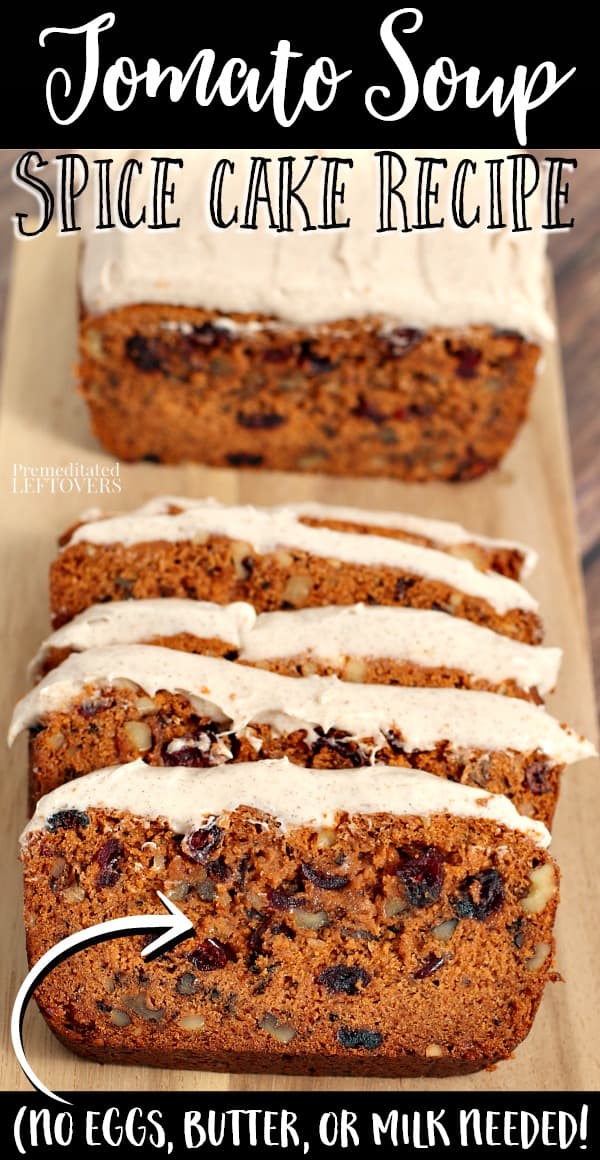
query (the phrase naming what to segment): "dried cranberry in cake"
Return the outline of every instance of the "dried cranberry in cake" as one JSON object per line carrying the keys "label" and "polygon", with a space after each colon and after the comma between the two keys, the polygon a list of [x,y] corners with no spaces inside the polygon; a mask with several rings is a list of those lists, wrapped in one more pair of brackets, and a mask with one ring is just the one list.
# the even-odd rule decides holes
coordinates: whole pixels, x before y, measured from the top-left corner
{"label": "dried cranberry in cake", "polygon": [[349,884],[349,880],[348,876],[325,873],[308,863],[302,863],[301,870],[303,878],[321,890],[331,891],[342,890]]}
{"label": "dried cranberry in cake", "polygon": [[197,970],[205,973],[224,968],[229,961],[235,961],[235,955],[232,949],[226,944],[215,938],[206,938],[187,956]]}
{"label": "dried cranberry in cake", "polygon": [[459,918],[472,918],[480,921],[484,921],[501,908],[504,901],[504,890],[501,876],[496,869],[487,869],[475,875],[469,876],[460,884],[458,896],[451,900],[454,909]]}
{"label": "dried cranberry in cake", "polygon": [[445,345],[449,354],[457,360],[456,373],[458,377],[467,378],[475,378],[477,374],[477,370],[482,358],[482,352],[479,350],[468,345],[456,348],[448,340]]}
{"label": "dried cranberry in cake", "polygon": [[58,811],[47,819],[45,825],[46,829],[53,833],[60,829],[71,829],[84,828],[88,826],[90,821],[89,817],[85,812],[74,809],[67,809]]}
{"label": "dried cranberry in cake", "polygon": [[338,1041],[343,1047],[351,1049],[363,1048],[367,1050],[374,1050],[381,1046],[383,1039],[383,1035],[375,1030],[365,1029],[355,1029],[343,1026],[336,1031],[336,1037]]}
{"label": "dried cranberry in cake", "polygon": [[[204,767],[217,763],[221,760],[218,749],[222,727],[216,722],[211,722],[203,725],[196,735],[190,738],[178,738],[172,741],[166,741],[162,748],[162,763],[171,766]],[[213,753],[213,746],[217,746],[217,751]]]}
{"label": "dried cranberry in cake", "polygon": [[145,372],[161,370],[161,345],[158,340],[146,338],[140,335],[133,335],[126,340],[125,347],[127,358],[140,370]]}
{"label": "dried cranberry in cake", "polygon": [[444,860],[441,852],[436,846],[428,846],[421,851],[413,852],[405,850],[398,850],[400,863],[396,870],[396,875],[404,887],[409,904],[418,908],[428,907],[438,900],[441,893],[444,877]]}
{"label": "dried cranberry in cake", "polygon": [[171,749],[172,741],[164,742],[162,754],[162,760],[165,765],[170,766],[196,767],[201,768],[210,765],[210,746],[203,747],[197,744],[184,745],[175,749]]}
{"label": "dried cranberry in cake", "polygon": [[270,905],[273,909],[278,910],[291,911],[305,906],[306,902],[306,898],[304,894],[296,888],[296,892],[294,892],[295,883],[290,886],[283,885],[283,888],[269,888],[267,891],[267,898]]}
{"label": "dried cranberry in cake", "polygon": [[525,780],[526,784],[532,793],[536,795],[540,795],[548,793],[552,790],[548,775],[549,771],[549,766],[547,762],[537,760],[527,766],[525,770]]}
{"label": "dried cranberry in cake", "polygon": [[420,980],[431,977],[445,963],[445,956],[437,956],[434,952],[430,952],[417,969],[412,973],[412,977],[417,980]]}
{"label": "dried cranberry in cake", "polygon": [[213,852],[222,840],[223,832],[215,823],[208,826],[201,827],[188,833],[182,841],[181,847],[183,852],[194,861],[201,864],[207,862]]}
{"label": "dried cranberry in cake", "polygon": [[94,859],[100,867],[96,880],[97,886],[108,887],[115,885],[121,874],[121,865],[124,855],[124,847],[120,840],[111,837],[97,850]]}
{"label": "dried cranberry in cake", "polygon": [[371,980],[371,976],[363,967],[341,964],[328,967],[321,971],[316,977],[315,981],[326,988],[331,993],[341,993],[352,996],[358,994],[360,989],[366,987]]}

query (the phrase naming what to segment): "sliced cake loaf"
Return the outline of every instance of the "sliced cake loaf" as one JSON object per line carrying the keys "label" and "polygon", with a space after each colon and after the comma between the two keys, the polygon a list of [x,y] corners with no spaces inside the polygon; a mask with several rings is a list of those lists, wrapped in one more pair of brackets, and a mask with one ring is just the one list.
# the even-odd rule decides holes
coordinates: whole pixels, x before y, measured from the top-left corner
{"label": "sliced cake loaf", "polygon": [[22,838],[28,956],[31,965],[66,935],[112,918],[163,913],[159,891],[184,912],[195,928],[189,937],[150,960],[142,956],[156,934],[134,935],[95,945],[60,963],[37,989],[36,998],[49,1027],[68,1048],[89,1059],[145,1065],[233,1071],[396,1076],[462,1074],[508,1058],[529,1031],[546,982],[553,977],[553,922],[558,896],[558,870],[546,849],[550,836],[542,825],[519,815],[506,798],[446,782],[420,771],[385,768],[310,771],[279,761],[203,769],[152,769],[140,762],[94,773],[59,788],[41,801]]}
{"label": "sliced cake loaf", "polygon": [[445,686],[489,690],[540,702],[555,686],[562,656],[561,649],[529,645],[470,622],[439,611],[363,604],[304,609],[256,614],[251,605],[240,602],[228,605],[166,597],[146,600],[116,601],[90,606],[49,636],[32,662],[30,672],[37,680],[72,653],[119,643],[147,643],[236,660],[292,676],[331,675],[362,683]]}
{"label": "sliced cake loaf", "polygon": [[[548,309],[543,228],[487,230],[482,219],[459,231],[450,224],[449,204],[455,203],[461,152],[451,150],[435,174],[435,197],[446,226],[437,230],[410,228],[411,206],[421,202],[424,159],[404,153],[405,161],[364,150],[348,150],[341,162],[340,211],[352,229],[314,229],[322,214],[325,166],[340,164],[331,152],[271,159],[265,205],[250,207],[258,190],[256,162],[247,150],[232,150],[225,175],[219,150],[188,150],[176,180],[179,229],[91,230],[86,234],[80,271],[81,306],[79,388],[89,407],[93,430],[107,449],[122,459],[174,463],[190,460],[209,465],[421,480],[473,480],[495,466],[506,453],[526,415],[542,342],[555,332]],[[225,213],[247,214],[243,227],[216,230],[201,208],[201,192],[219,183],[224,178]],[[386,182],[401,184],[407,207],[389,227],[378,229],[376,205],[379,187],[384,205]],[[490,155],[481,151],[466,182],[469,207],[489,200]],[[155,160],[143,153],[144,175],[136,176],[141,205],[153,196],[144,176],[153,172]],[[512,203],[506,155],[496,173],[507,207]],[[295,214],[289,222],[278,213],[294,180]],[[528,197],[528,222],[540,224],[542,199]]]}
{"label": "sliced cake loaf", "polygon": [[113,518],[88,520],[70,532],[50,571],[50,596],[54,627],[58,627],[92,604],[116,600],[173,597],[213,601],[222,604],[240,600],[250,602],[257,612],[359,602],[440,610],[529,643],[538,643],[543,633],[536,600],[518,582],[493,570],[485,571],[451,552],[388,536],[309,525],[291,510],[227,506],[214,503],[191,503],[180,510],[144,510]]}
{"label": "sliced cake loaf", "polygon": [[362,604],[259,614],[253,627],[244,637],[244,646],[238,657],[240,661],[289,675],[336,675],[345,680],[366,683],[481,689],[533,700],[538,703],[555,688],[562,656],[561,650],[523,643],[465,619],[450,616],[439,610]]}
{"label": "sliced cake loaf", "polygon": [[221,659],[147,645],[115,645],[72,654],[30,691],[16,707],[10,731],[11,740],[26,728],[30,734],[31,793],[34,800],[63,782],[102,767],[142,755],[149,764],[198,765],[286,756],[303,766],[411,765],[510,796],[519,809],[550,823],[557,799],[562,766],[594,754],[594,746],[560,724],[542,708],[523,700],[485,692],[447,688],[409,688],[341,682],[337,677],[290,677]]}

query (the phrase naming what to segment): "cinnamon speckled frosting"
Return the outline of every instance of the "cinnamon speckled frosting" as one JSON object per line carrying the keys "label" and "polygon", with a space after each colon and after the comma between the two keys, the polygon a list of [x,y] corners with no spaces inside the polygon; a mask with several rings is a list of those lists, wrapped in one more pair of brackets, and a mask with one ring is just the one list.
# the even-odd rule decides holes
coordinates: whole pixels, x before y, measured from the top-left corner
{"label": "cinnamon speckled frosting", "polygon": [[283,759],[224,765],[203,769],[149,767],[141,760],[95,772],[58,787],[39,801],[36,811],[21,837],[22,842],[46,824],[47,819],[60,810],[98,808],[145,818],[165,817],[174,833],[183,833],[211,818],[245,805],[277,817],[284,827],[311,825],[330,825],[339,814],[367,815],[428,816],[438,814],[489,819],[498,825],[521,831],[543,848],[550,844],[550,834],[542,823],[520,815],[507,797],[452,782],[419,770],[382,766],[345,770],[313,770],[300,768]]}
{"label": "cinnamon speckled frosting", "polygon": [[366,605],[330,606],[257,614],[251,605],[240,601],[224,605],[190,599],[160,598],[144,600],[116,601],[90,606],[48,637],[31,663],[30,672],[35,673],[51,649],[78,651],[115,644],[151,642],[153,638],[190,634],[202,639],[218,639],[238,650],[238,658],[253,664],[304,655],[336,666],[351,657],[394,659],[425,667],[457,669],[495,685],[511,679],[524,689],[536,688],[543,696],[555,687],[562,655],[561,649],[528,645],[461,618],[452,617],[438,610]]}
{"label": "cinnamon speckled frosting", "polygon": [[259,508],[248,505],[230,506],[212,502],[187,505],[182,511],[155,513],[143,510],[104,519],[89,519],[75,529],[66,547],[79,543],[106,545],[114,543],[129,545],[159,541],[182,542],[217,535],[250,544],[252,550],[260,554],[273,552],[280,548],[297,549],[317,558],[338,560],[352,564],[396,568],[446,584],[466,594],[485,600],[500,614],[516,609],[536,612],[539,604],[521,584],[498,573],[481,571],[468,560],[410,542],[377,535],[333,531],[329,528],[306,526],[290,508]]}
{"label": "cinnamon speckled frosting", "polygon": [[[486,536],[472,531],[453,521],[436,519],[393,510],[363,509],[346,505],[323,504],[315,501],[302,501],[258,508],[266,513],[281,511],[291,513],[299,519],[306,517],[324,520],[334,520],[386,529],[393,529],[420,536],[430,540],[437,545],[451,548],[467,544],[472,544],[491,549],[507,549],[519,552],[523,559],[521,578],[526,579],[534,570],[538,561],[538,554],[532,547],[517,540]],[[223,509],[231,506],[211,497],[176,496],[166,494],[151,498],[130,514],[135,515],[165,515],[175,508],[185,511],[193,508],[204,507]],[[100,508],[91,508],[82,514],[82,523],[88,523],[106,517]]]}
{"label": "cinnamon speckled frosting", "polygon": [[148,645],[115,645],[72,654],[24,697],[15,708],[9,732],[10,744],[21,731],[53,712],[67,709],[88,687],[104,688],[125,677],[152,696],[162,689],[187,696],[198,710],[213,720],[230,722],[233,730],[261,722],[282,733],[304,728],[310,738],[316,727],[340,729],[350,736],[381,739],[393,724],[401,730],[405,750],[432,749],[443,740],[455,749],[540,751],[558,763],[570,763],[595,754],[594,746],[554,719],[546,710],[529,702],[492,693],[468,690],[351,684],[334,677],[289,677],[224,660]]}
{"label": "cinnamon speckled frosting", "polygon": [[[350,228],[305,232],[302,211],[296,213],[293,232],[280,232],[270,227],[262,206],[257,229],[213,227],[207,210],[211,174],[224,152],[209,149],[180,151],[185,167],[171,172],[176,186],[172,218],[181,217],[178,230],[109,230],[88,233],[81,269],[80,284],[84,308],[92,314],[137,303],[162,303],[201,307],[224,313],[256,313],[304,328],[343,319],[377,315],[390,323],[422,327],[486,324],[517,330],[530,337],[545,339],[554,335],[544,285],[545,237],[539,227],[524,233],[487,229],[485,212],[476,226],[460,231],[451,224],[449,209],[454,167],[465,152],[449,151],[447,169],[435,169],[440,192],[435,216],[447,218],[444,228],[377,233],[379,161],[370,150],[345,150],[340,154],[353,162],[340,170],[346,192],[339,219],[351,218]],[[225,175],[224,194],[228,217],[236,204],[243,204],[251,150],[226,151],[235,163],[235,173]],[[490,152],[467,152],[478,161],[477,175],[469,175],[466,189],[469,213],[489,199],[489,169],[484,163]],[[300,192],[318,220],[321,199],[322,166],[315,164]],[[410,221],[415,220],[418,168],[412,154],[400,150],[407,163],[407,178],[403,187]],[[135,150],[135,156],[145,162],[145,177],[136,180],[133,197],[151,198],[152,153]],[[277,174],[277,151],[269,151],[271,181]],[[306,167],[299,152],[300,175]],[[319,156],[333,155],[331,150],[321,150]]]}

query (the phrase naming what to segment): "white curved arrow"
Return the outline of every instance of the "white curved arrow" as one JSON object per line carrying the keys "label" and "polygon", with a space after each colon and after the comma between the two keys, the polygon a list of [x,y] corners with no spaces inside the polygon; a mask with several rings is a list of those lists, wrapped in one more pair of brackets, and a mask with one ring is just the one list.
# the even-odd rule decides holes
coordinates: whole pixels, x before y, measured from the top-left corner
{"label": "white curved arrow", "polygon": [[44,1095],[63,1104],[72,1103],[49,1090],[37,1077],[27,1061],[22,1042],[23,1020],[28,1003],[37,986],[57,964],[83,948],[117,937],[160,929],[164,932],[141,951],[142,957],[146,959],[165,949],[172,944],[190,936],[194,929],[193,923],[161,891],[156,893],[169,913],[128,916],[96,924],[63,939],[48,950],[37,962],[26,977],[19,990],[14,1003],[11,1018],[11,1036],[13,1048],[22,1069],[32,1085]]}

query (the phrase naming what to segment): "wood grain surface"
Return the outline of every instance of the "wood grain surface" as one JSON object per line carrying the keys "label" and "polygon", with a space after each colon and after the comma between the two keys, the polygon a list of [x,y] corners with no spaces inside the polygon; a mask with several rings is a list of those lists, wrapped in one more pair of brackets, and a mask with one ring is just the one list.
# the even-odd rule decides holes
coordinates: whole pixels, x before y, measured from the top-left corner
{"label": "wood grain surface", "polygon": [[[544,609],[548,643],[563,645],[565,657],[560,686],[550,705],[559,717],[590,736],[595,734],[595,709],[573,507],[573,496],[558,349],[546,350],[545,370],[537,386],[531,418],[499,471],[463,487],[404,485],[383,480],[336,480],[317,477],[141,464],[120,466],[122,492],[109,500],[110,508],[127,509],[160,492],[216,495],[223,500],[265,503],[307,498],[410,511],[458,520],[481,533],[521,539],[537,547],[542,560],[529,585]],[[84,406],[71,387],[76,338],[75,249],[73,240],[48,236],[17,247],[12,274],[6,337],[0,448],[4,505],[2,635],[1,732],[14,701],[26,689],[25,663],[47,630],[47,569],[58,533],[97,498],[78,494],[10,495],[13,464],[111,463],[90,437]],[[533,1031],[511,1061],[465,1079],[388,1081],[236,1076],[94,1065],[75,1058],[52,1038],[34,1006],[26,1019],[25,1038],[29,1059],[44,1082],[55,1090],[83,1089],[166,1090],[376,1090],[578,1090],[599,1087],[600,1071],[592,1050],[600,1020],[600,981],[593,967],[600,959],[600,927],[596,920],[600,882],[596,869],[597,831],[594,816],[600,802],[597,762],[587,762],[566,774],[552,846],[564,873],[557,933],[559,968],[566,981],[548,987]],[[8,850],[2,893],[6,911],[0,957],[2,996],[2,1053],[0,1059],[0,1088],[27,1088],[7,1040],[11,1000],[26,971],[20,900],[20,871],[12,852],[25,819],[26,749],[23,737],[5,761],[0,801]]]}

